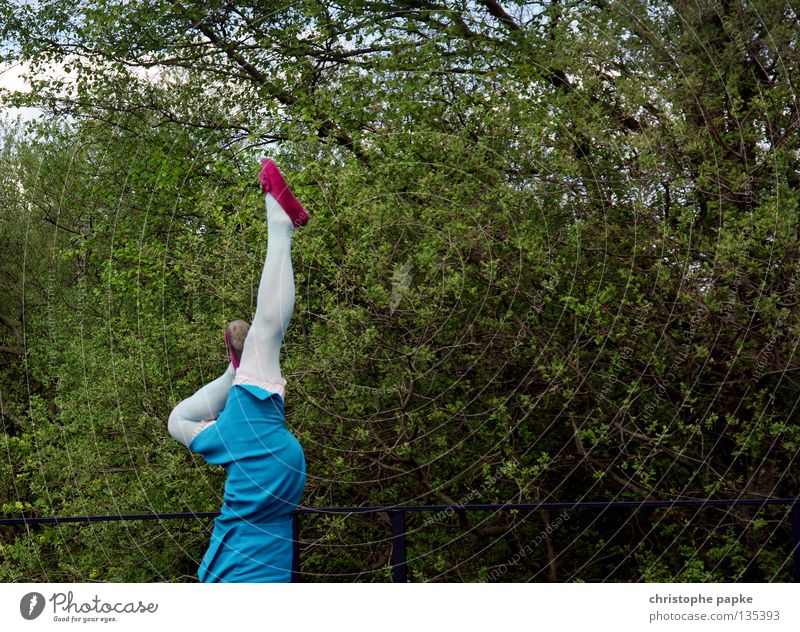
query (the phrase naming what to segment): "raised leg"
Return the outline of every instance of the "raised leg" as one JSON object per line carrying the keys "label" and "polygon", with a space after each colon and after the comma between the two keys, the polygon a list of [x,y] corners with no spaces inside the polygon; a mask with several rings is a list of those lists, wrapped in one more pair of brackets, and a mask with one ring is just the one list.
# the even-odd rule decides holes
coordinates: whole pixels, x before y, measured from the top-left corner
{"label": "raised leg", "polygon": [[229,392],[233,384],[234,376],[234,367],[230,363],[224,374],[200,389],[190,397],[182,401],[174,408],[169,417],[168,424],[169,434],[176,440],[188,447],[196,436],[224,409]]}
{"label": "raised leg", "polygon": [[280,348],[294,308],[295,296],[295,287],[291,257],[291,245],[294,228],[292,221],[272,194],[267,192],[266,199],[268,230],[267,251],[258,291],[256,312],[245,342],[240,365],[237,372],[239,376],[272,382],[283,382],[280,366]]}

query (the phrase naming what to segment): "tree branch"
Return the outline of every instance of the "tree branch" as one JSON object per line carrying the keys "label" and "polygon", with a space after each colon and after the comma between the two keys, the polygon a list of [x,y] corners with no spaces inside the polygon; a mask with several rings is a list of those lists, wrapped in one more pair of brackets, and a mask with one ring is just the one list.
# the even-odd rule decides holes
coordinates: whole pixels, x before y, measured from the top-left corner
{"label": "tree branch", "polygon": [[22,336],[19,327],[8,317],[1,313],[0,314],[0,322],[8,328],[10,329],[15,339],[18,343],[22,343]]}
{"label": "tree branch", "polygon": [[[193,24],[214,46],[226,55],[229,59],[242,68],[255,83],[269,88],[273,96],[282,104],[288,106],[295,106],[299,100],[292,95],[275,89],[270,83],[267,76],[247,60],[229,43],[223,41],[207,24],[200,22]],[[341,145],[351,150],[362,162],[367,163],[368,159],[352,138],[343,130],[337,126],[329,118],[324,118],[318,131],[320,137],[332,137]]]}
{"label": "tree branch", "polygon": [[500,21],[511,31],[520,31],[521,27],[512,19],[499,3],[494,0],[480,0],[481,2],[487,9],[491,15]]}

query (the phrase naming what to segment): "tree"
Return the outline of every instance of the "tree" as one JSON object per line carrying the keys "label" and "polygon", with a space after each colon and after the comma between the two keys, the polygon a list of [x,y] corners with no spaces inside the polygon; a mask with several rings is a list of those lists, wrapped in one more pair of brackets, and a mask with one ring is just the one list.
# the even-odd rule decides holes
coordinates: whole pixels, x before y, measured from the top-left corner
{"label": "tree", "polygon": [[[42,165],[73,165],[55,177],[60,195],[54,208],[45,204],[53,184],[32,178],[23,188],[41,226],[54,232],[52,252],[59,257],[58,298],[48,301],[57,326],[26,322],[27,359],[41,384],[31,396],[17,387],[14,406],[33,430],[16,448],[50,481],[14,492],[42,513],[143,507],[213,509],[222,490],[217,476],[168,443],[163,422],[171,406],[224,362],[217,334],[227,319],[248,316],[265,243],[254,169],[259,151],[275,153],[313,213],[315,227],[294,242],[299,301],[286,343],[287,417],[305,449],[312,473],[305,504],[607,499],[795,495],[797,432],[793,425],[797,266],[798,115],[791,91],[797,68],[797,13],[783,3],[663,2],[351,2],[265,7],[262,3],[106,2],[89,6],[53,0],[31,7],[2,5],[9,51],[34,69],[34,90],[8,102],[37,104],[71,123],[66,131],[45,125],[32,150]],[[780,511],[708,511],[568,519],[556,515],[416,516],[409,525],[416,580],[487,578],[543,531],[550,537],[502,579],[753,580],[787,578],[787,526]],[[307,520],[305,538],[332,545],[306,552],[303,569],[330,579],[386,579],[387,529],[377,519]],[[54,540],[36,546],[75,551],[74,562],[55,555],[38,571],[18,553],[12,573],[86,573],[114,579],[191,575],[190,552],[175,565],[162,550],[142,566],[137,548],[106,571],[85,534],[74,544]],[[59,460],[67,449],[82,454],[72,493],[49,497],[50,488],[69,489]],[[54,63],[70,67],[72,81],[44,77]],[[202,542],[202,524],[183,528]],[[98,541],[121,537],[113,526]]]}

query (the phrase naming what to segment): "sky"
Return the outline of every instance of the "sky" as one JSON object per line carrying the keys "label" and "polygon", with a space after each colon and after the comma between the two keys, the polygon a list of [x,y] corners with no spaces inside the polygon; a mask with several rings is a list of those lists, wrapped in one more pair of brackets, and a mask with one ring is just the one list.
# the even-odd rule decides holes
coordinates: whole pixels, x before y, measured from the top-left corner
{"label": "sky", "polygon": [[[20,76],[24,71],[23,64],[19,63],[0,63],[0,91],[5,90],[13,91],[26,89],[26,83]],[[41,115],[41,111],[36,108],[16,108],[4,107],[2,113],[3,118],[14,119],[19,116],[24,123],[30,121]]]}

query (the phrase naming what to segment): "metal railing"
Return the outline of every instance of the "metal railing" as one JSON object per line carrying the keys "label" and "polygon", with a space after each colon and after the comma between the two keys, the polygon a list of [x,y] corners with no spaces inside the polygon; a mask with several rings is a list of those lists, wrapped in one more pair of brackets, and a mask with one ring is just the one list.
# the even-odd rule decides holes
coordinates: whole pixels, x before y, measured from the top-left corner
{"label": "metal railing", "polygon": [[[487,504],[413,505],[309,508],[302,507],[293,511],[293,560],[291,576],[293,582],[299,582],[301,577],[300,560],[300,516],[312,514],[335,514],[386,513],[390,517],[392,548],[390,562],[392,581],[399,583],[406,582],[408,577],[408,565],[406,553],[406,513],[433,512],[498,511],[573,510],[587,511],[610,510],[629,510],[686,507],[697,507],[701,509],[711,507],[749,506],[762,508],[771,505],[791,505],[792,551],[795,581],[800,583],[800,498],[770,498],[766,499],[697,499],[675,500],[559,502]],[[162,520],[188,518],[216,518],[220,512],[145,514],[27,518],[12,518],[0,519],[0,526],[7,525],[57,524],[75,522],[97,522],[158,519]]]}

